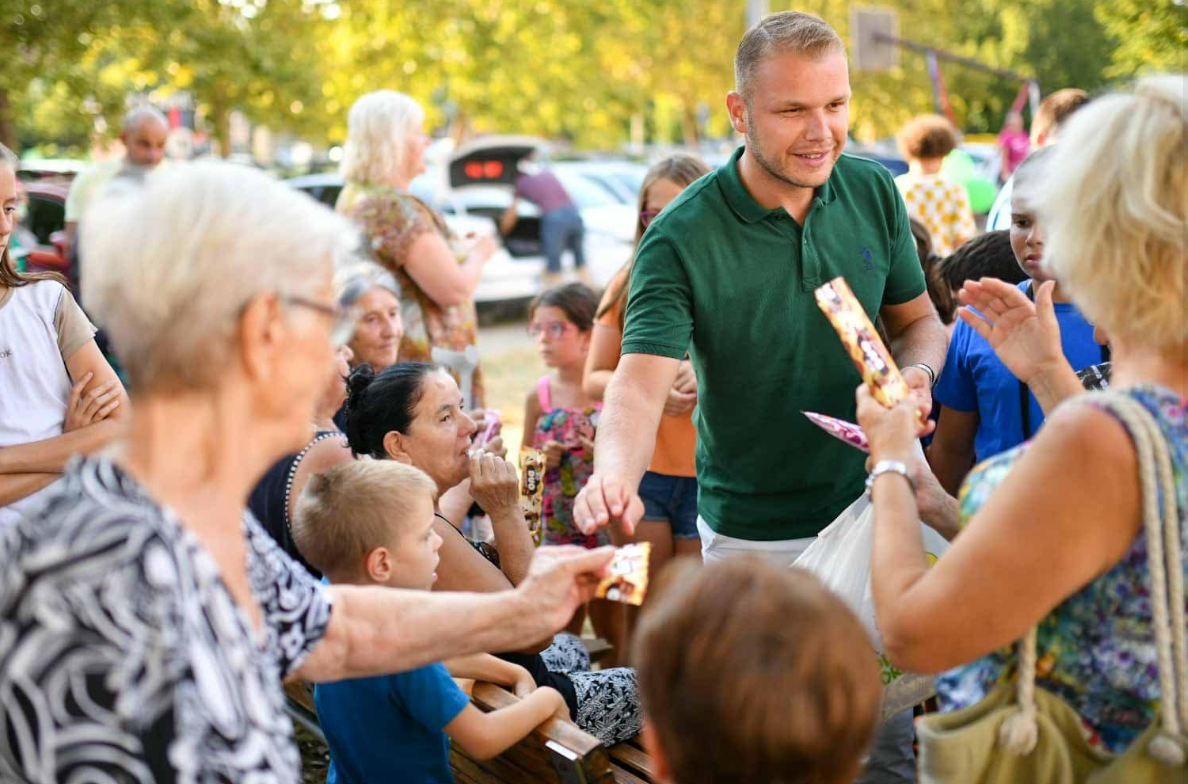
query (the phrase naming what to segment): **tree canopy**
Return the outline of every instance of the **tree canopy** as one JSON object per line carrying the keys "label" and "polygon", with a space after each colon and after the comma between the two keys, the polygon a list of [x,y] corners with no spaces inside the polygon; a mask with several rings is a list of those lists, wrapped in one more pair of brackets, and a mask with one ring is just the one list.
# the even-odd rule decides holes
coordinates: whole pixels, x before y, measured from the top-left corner
{"label": "tree canopy", "polygon": [[[568,140],[579,148],[618,147],[642,127],[648,141],[676,142],[729,133],[723,98],[733,85],[732,56],[745,27],[743,3],[727,0],[339,0],[5,0],[0,23],[0,139],[11,145],[82,153],[96,129],[112,134],[131,99],[162,103],[183,92],[222,151],[228,150],[230,112],[238,109],[252,122],[323,145],[343,141],[349,105],[362,94],[383,87],[405,91],[423,103],[432,129],[446,126],[478,132],[527,133]],[[898,10],[900,36],[1038,79],[1044,92],[1071,86],[1099,90],[1148,70],[1185,70],[1188,11],[1180,0],[880,0]],[[886,137],[911,115],[932,110],[932,92],[923,56],[905,51],[891,72],[852,74],[854,134],[861,138]],[[996,131],[1020,85],[998,77],[946,63],[944,73],[958,122],[966,131]],[[850,4],[805,0],[795,4],[771,2],[772,10],[793,7],[822,15],[848,41]]]}

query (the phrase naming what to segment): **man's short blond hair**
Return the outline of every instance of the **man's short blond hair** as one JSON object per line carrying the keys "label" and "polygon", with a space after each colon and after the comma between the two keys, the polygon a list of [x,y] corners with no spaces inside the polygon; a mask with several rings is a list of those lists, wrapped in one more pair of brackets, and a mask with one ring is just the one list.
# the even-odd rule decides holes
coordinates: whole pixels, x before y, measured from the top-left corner
{"label": "man's short blond hair", "polygon": [[292,533],[297,549],[309,563],[335,581],[354,581],[363,577],[365,558],[376,547],[391,545],[417,521],[412,518],[419,500],[437,498],[437,489],[431,479],[421,470],[397,461],[363,458],[335,466],[311,478],[296,503],[292,523]]}
{"label": "man's short blond hair", "polygon": [[1165,351],[1188,344],[1185,280],[1188,251],[1188,75],[1158,75],[1140,80],[1132,91],[1099,97],[1070,119],[1049,161],[1045,161],[1044,184],[1036,207],[1047,229],[1046,261],[1089,321],[1102,326],[1109,335]]}
{"label": "man's short blond hair", "polygon": [[348,134],[339,171],[345,182],[359,184],[389,184],[403,173],[406,139],[424,122],[424,111],[416,100],[405,94],[391,90],[380,90],[361,96],[351,107],[348,117]]}
{"label": "man's short blond hair", "polygon": [[740,41],[734,62],[736,85],[736,90],[747,102],[751,99],[750,82],[756,68],[762,61],[775,54],[794,52],[815,59],[832,52],[844,52],[844,45],[835,30],[821,18],[812,14],[796,11],[785,11],[768,15],[749,29]]}

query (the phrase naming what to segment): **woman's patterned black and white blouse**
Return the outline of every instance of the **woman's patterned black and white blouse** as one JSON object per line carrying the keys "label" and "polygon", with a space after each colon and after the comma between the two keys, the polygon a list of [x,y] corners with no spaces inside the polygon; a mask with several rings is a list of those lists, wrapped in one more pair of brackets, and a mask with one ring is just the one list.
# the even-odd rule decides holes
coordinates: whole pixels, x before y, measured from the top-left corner
{"label": "woman's patterned black and white blouse", "polygon": [[0,531],[0,781],[65,782],[292,783],[300,778],[300,761],[283,701],[282,676],[294,670],[325,632],[331,613],[329,596],[287,556],[245,511],[242,532],[248,542],[250,583],[263,611],[266,638],[257,643],[245,616],[234,603],[212,558],[169,510],[153,501],[131,477],[106,459],[75,460],[39,510]]}

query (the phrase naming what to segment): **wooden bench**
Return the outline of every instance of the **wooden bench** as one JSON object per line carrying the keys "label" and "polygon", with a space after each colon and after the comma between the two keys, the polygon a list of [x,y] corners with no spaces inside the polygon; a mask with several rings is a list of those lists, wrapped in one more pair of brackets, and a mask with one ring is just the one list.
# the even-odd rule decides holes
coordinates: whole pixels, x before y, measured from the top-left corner
{"label": "wooden bench", "polygon": [[[653,771],[650,759],[635,739],[607,749],[600,741],[569,722],[553,719],[538,728],[529,736],[493,759],[482,761],[473,759],[457,746],[451,746],[450,758],[451,768],[458,784],[651,784]],[[496,710],[515,703],[518,698],[501,687],[477,681],[471,695],[472,703],[484,711]]]}
{"label": "wooden bench", "polygon": [[[553,719],[547,722],[522,741],[491,760],[481,761],[472,759],[456,746],[451,746],[450,765],[458,784],[651,784],[653,773],[651,761],[636,738],[608,749],[597,739],[568,722]],[[285,684],[286,710],[293,720],[324,744],[326,740],[318,722],[311,684],[298,681]],[[480,710],[491,711],[516,702],[518,698],[501,687],[489,683],[475,682],[470,699]],[[594,662],[603,657],[613,648],[603,640],[583,639]]]}

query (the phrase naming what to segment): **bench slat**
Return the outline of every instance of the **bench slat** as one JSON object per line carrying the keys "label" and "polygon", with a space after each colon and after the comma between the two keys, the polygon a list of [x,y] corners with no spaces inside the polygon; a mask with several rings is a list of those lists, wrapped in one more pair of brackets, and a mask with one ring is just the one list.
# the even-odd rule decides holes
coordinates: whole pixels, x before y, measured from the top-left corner
{"label": "bench slat", "polygon": [[611,770],[615,784],[650,784],[650,781],[639,777],[630,771],[612,763]]}
{"label": "bench slat", "polygon": [[655,775],[651,758],[644,752],[627,743],[620,743],[611,748],[609,752],[613,762],[649,779]]}

